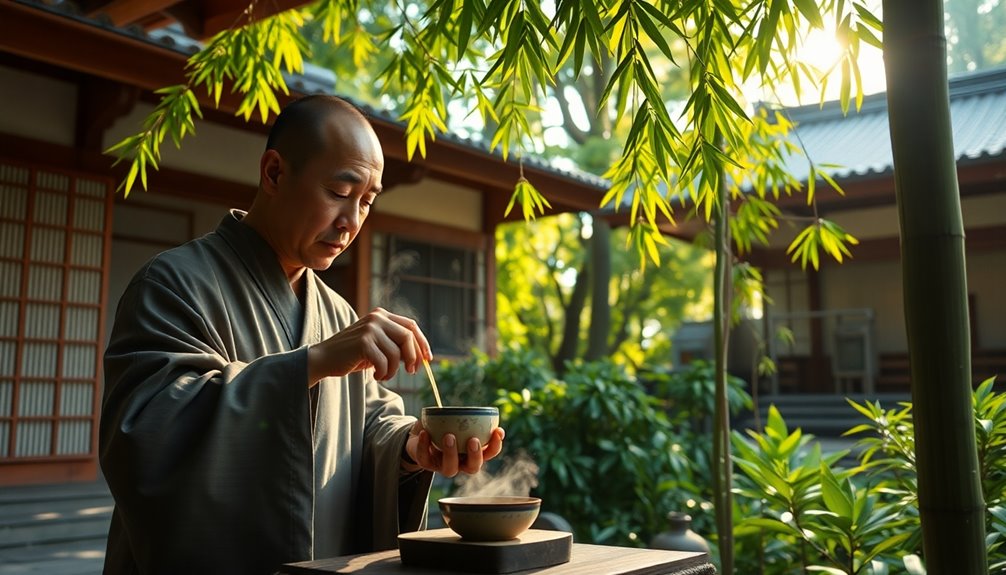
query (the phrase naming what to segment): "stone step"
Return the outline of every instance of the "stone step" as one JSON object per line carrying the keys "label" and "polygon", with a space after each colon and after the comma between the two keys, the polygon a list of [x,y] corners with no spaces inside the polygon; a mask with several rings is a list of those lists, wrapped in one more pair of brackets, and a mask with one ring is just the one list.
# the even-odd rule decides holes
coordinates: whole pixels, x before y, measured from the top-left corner
{"label": "stone step", "polygon": [[111,518],[112,507],[110,506],[90,513],[68,514],[57,517],[37,518],[0,518],[0,549],[96,539],[106,539]]}
{"label": "stone step", "polygon": [[837,395],[833,394],[795,394],[773,395],[763,395],[758,399],[762,405],[775,404],[782,410],[782,406],[806,406],[810,405],[823,406],[827,405],[849,407],[846,398],[861,403],[868,400],[872,402],[879,400],[882,405],[895,405],[899,402],[910,400],[910,395],[906,393],[878,393],[870,395],[856,394]]}
{"label": "stone step", "polygon": [[5,487],[0,491],[0,507],[12,503],[24,502],[68,500],[101,496],[102,497],[110,497],[110,493],[106,485],[102,482],[90,482],[86,483],[74,483],[50,485],[32,485]]}
{"label": "stone step", "polygon": [[33,575],[97,575],[101,574],[105,553],[105,539],[90,539],[65,543],[35,545],[4,549],[0,549],[0,575],[28,574]]}
{"label": "stone step", "polygon": [[22,547],[33,547],[54,544],[70,544],[74,542],[99,540],[102,545],[107,534],[114,504],[112,498],[103,482],[80,484],[21,486],[6,488],[0,493],[0,550],[10,550]]}
{"label": "stone step", "polygon": [[83,515],[91,515],[97,513],[106,508],[110,509],[114,502],[110,495],[93,494],[74,498],[43,500],[45,499],[35,500],[30,499],[0,503],[0,524],[13,519],[29,519],[48,520]]}

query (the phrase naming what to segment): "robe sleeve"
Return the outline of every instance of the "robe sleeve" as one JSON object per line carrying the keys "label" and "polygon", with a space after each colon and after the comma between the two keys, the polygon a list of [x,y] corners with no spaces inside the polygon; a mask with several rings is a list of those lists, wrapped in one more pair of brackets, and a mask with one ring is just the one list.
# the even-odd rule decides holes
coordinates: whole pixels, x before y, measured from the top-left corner
{"label": "robe sleeve", "polygon": [[362,548],[374,551],[397,548],[397,534],[426,528],[427,504],[433,473],[426,471],[403,476],[401,472],[402,449],[415,422],[414,417],[404,415],[404,406],[401,398],[368,376],[367,415],[364,438],[363,491],[358,502],[361,507],[358,517],[372,519],[372,524],[361,530],[360,535],[371,538],[369,542],[361,541]]}
{"label": "robe sleeve", "polygon": [[[216,567],[230,571],[247,564],[249,573],[285,562],[311,558],[312,462],[306,348],[268,355],[246,363],[227,356],[234,337],[259,337],[254,324],[215,328],[220,310],[189,293],[184,298],[158,281],[141,278],[132,282],[120,302],[112,337],[105,355],[105,391],[100,433],[100,463],[113,495],[124,533],[110,533],[110,537],[127,540],[132,559],[141,572],[183,572],[182,558],[205,557],[207,573]],[[245,329],[247,334],[226,332]]]}

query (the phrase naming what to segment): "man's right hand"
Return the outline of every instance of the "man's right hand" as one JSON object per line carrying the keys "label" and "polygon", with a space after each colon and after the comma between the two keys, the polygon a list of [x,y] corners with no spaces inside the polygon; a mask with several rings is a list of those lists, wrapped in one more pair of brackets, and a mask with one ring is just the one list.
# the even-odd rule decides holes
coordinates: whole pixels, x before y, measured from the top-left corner
{"label": "man's right hand", "polygon": [[404,364],[407,373],[415,373],[422,365],[423,359],[432,360],[432,352],[427,339],[415,321],[409,318],[391,313],[381,308],[377,308],[350,326],[322,342],[312,345],[308,350],[308,364],[309,388],[325,377],[339,376],[373,367],[375,379],[381,381],[388,380],[396,374],[400,364]]}

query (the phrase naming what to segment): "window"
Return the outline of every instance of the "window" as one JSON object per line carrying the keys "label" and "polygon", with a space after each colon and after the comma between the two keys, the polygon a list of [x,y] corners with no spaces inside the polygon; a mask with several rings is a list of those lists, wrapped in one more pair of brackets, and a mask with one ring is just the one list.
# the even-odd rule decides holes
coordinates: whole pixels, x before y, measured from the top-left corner
{"label": "window", "polygon": [[459,356],[468,354],[473,347],[484,347],[485,307],[485,269],[484,254],[477,250],[431,244],[389,234],[375,233],[373,237],[373,271],[370,301],[393,312],[413,317],[427,336],[434,353],[439,356]]}
{"label": "window", "polygon": [[79,177],[55,170],[21,166],[0,161],[0,464],[85,457],[94,460],[97,425],[97,409],[100,399],[98,383],[102,318],[102,299],[107,281],[108,220],[111,197],[111,182],[103,178]]}

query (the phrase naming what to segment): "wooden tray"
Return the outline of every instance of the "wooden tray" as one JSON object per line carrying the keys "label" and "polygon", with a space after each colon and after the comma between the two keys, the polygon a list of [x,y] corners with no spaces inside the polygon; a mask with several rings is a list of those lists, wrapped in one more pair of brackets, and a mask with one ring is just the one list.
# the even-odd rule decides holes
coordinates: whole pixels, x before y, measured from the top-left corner
{"label": "wooden tray", "polygon": [[439,529],[401,534],[398,538],[401,560],[406,565],[465,572],[499,574],[551,566],[568,562],[571,556],[572,536],[569,532],[529,529],[517,539],[500,542],[466,542],[450,529]]}

